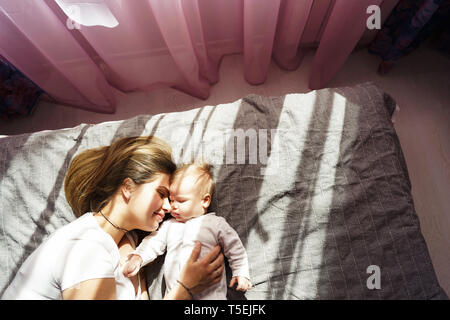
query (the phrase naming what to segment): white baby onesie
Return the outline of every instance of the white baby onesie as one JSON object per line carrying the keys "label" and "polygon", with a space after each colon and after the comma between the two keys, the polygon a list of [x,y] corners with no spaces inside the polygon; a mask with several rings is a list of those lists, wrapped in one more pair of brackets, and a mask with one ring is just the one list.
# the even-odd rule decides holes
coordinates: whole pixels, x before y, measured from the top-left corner
{"label": "white baby onesie", "polygon": [[[173,218],[162,223],[159,229],[143,239],[142,243],[138,246],[134,253],[140,255],[143,261],[142,265],[148,264],[162,254],[167,250],[163,269],[166,285],[166,293],[174,286],[179,278],[181,271],[192,252],[196,241],[201,242],[202,246],[199,259],[206,254],[217,245],[220,245],[224,254],[227,258],[232,272],[232,276],[242,276],[249,279],[249,269],[247,255],[244,247],[237,233],[226,221],[223,217],[216,216],[216,213],[208,213],[199,217],[193,218],[183,223],[177,221]],[[220,282],[204,291],[200,294],[195,296],[195,299],[216,300],[226,299],[227,286],[225,273],[224,271]]]}

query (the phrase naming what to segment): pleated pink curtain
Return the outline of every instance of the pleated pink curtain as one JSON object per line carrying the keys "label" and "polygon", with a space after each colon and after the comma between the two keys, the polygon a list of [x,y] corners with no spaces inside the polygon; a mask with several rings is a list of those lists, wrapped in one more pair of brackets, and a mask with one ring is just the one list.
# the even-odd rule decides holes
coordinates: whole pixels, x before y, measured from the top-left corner
{"label": "pleated pink curtain", "polygon": [[244,57],[244,76],[249,83],[257,85],[265,81],[272,56],[280,67],[290,70],[299,68],[304,52],[301,44],[317,44],[317,48],[310,76],[310,89],[317,89],[325,86],[343,64],[365,31],[368,6],[389,3],[391,8],[394,0],[163,0],[0,0],[0,53],[56,100],[62,103],[98,112],[115,112],[114,88],[125,92],[169,86],[203,99],[209,96],[210,86],[218,81],[218,71],[221,58],[227,54],[242,53]]}

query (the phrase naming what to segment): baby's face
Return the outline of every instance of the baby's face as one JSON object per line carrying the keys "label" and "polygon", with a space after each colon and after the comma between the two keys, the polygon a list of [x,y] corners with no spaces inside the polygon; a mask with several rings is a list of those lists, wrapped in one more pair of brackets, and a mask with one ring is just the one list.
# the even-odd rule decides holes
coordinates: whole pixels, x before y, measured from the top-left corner
{"label": "baby's face", "polygon": [[178,222],[185,222],[190,219],[204,214],[204,209],[202,205],[202,201],[203,195],[200,194],[199,187],[200,183],[197,175],[190,174],[175,179],[170,186],[170,194],[171,214]]}

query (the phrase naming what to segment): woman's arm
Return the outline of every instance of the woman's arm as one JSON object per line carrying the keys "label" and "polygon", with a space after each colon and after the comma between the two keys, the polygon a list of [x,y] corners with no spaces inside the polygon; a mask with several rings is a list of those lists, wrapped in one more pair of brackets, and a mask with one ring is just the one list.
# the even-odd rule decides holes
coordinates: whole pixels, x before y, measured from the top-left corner
{"label": "woman's arm", "polygon": [[[127,259],[129,254],[135,250],[135,246],[134,245],[126,235],[125,234],[119,243],[118,248],[119,246],[119,252],[122,265],[123,265],[126,260]],[[133,285],[135,290],[135,293],[138,294],[138,288],[140,282],[142,284],[141,278],[140,280],[141,274],[145,277],[145,274],[142,272],[138,272],[140,273],[136,275],[130,278],[129,278]],[[142,294],[142,289],[141,292]]]}
{"label": "woman's arm", "polygon": [[[180,275],[179,281],[184,285],[177,283],[167,295],[163,298],[167,300],[183,300],[192,299],[190,292],[194,295],[219,282],[222,276],[224,268],[224,259],[220,246],[217,246],[201,259],[197,261],[201,250],[201,243],[197,242],[193,250]],[[187,287],[189,291],[183,287],[183,285]]]}
{"label": "woman's arm", "polygon": [[116,283],[114,278],[105,278],[103,279],[94,279],[85,281],[63,291],[62,296],[63,300],[116,300]]}
{"label": "woman's arm", "polygon": [[139,273],[140,285],[141,290],[141,294],[140,296],[141,300],[149,300],[149,295],[148,295],[146,279],[144,270],[143,270]]}
{"label": "woman's arm", "polygon": [[63,261],[59,261],[59,270],[63,267],[62,274],[58,277],[58,281],[61,288],[61,295],[62,299],[82,299],[86,300],[101,299],[117,299],[116,282],[114,272],[114,263],[112,260],[111,254],[106,246],[101,242],[88,239],[77,239],[63,245],[66,252]]}

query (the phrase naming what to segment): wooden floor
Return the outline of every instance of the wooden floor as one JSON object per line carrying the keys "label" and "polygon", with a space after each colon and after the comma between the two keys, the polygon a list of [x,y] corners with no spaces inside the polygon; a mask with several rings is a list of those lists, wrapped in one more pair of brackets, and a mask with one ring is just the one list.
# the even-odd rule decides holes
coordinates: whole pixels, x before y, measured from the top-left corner
{"label": "wooden floor", "polygon": [[[426,47],[422,47],[400,61],[389,74],[381,76],[376,73],[379,57],[368,54],[366,50],[359,50],[351,55],[344,66],[329,85],[331,87],[350,85],[368,81],[374,82],[394,97],[401,109],[397,117],[395,126],[405,155],[412,184],[412,191],[416,209],[421,225],[439,281],[444,290],[450,295],[450,59],[441,54]],[[201,100],[171,89],[125,94],[117,92],[118,102],[117,112],[112,115],[98,114],[42,101],[31,117],[10,122],[0,121],[0,135],[7,135],[51,129],[72,127],[82,123],[93,123],[130,118],[139,114],[156,114],[230,102],[252,93],[269,96],[275,96],[298,92],[308,92],[308,78],[313,56],[313,51],[306,56],[299,70],[290,72],[279,69],[273,62],[270,68],[267,80],[263,85],[253,86],[245,81],[243,75],[243,59],[241,55],[226,56],[222,61],[220,72],[220,81],[212,87],[209,99]]]}

